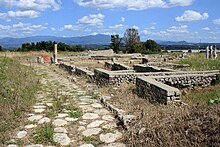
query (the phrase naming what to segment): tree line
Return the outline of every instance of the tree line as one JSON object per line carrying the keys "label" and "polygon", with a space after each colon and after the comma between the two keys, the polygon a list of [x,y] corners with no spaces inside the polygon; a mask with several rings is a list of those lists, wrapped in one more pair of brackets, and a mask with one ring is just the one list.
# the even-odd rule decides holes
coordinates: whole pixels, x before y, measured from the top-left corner
{"label": "tree line", "polygon": [[140,37],[138,33],[138,30],[133,28],[130,28],[125,31],[123,38],[120,38],[118,34],[114,35],[111,35],[111,39],[110,48],[114,50],[116,53],[120,51],[122,51],[128,53],[145,53],[143,54],[152,53],[156,53],[161,52],[161,49],[159,45],[153,40],[147,40],[146,42],[142,42],[140,41]]}
{"label": "tree line", "polygon": [[78,52],[82,51],[87,50],[87,47],[79,45],[68,45],[64,43],[60,42],[58,43],[50,41],[40,41],[42,42],[32,43],[23,43],[22,46],[17,49],[17,51],[39,51],[44,50],[48,52],[53,51],[54,49],[54,45],[57,44],[58,46],[58,50],[61,51],[69,51]]}

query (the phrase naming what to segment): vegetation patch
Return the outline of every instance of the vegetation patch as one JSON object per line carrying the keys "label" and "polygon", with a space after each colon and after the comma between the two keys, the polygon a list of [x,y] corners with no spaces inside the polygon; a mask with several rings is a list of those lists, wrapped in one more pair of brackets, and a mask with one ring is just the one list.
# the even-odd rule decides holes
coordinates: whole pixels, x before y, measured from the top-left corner
{"label": "vegetation patch", "polygon": [[68,112],[69,117],[76,118],[78,118],[82,116],[82,111],[79,109],[75,111]]}
{"label": "vegetation patch", "polygon": [[39,129],[35,132],[33,138],[34,136],[34,140],[36,144],[47,144],[49,143],[53,145],[55,144],[53,140],[54,130],[54,128],[52,124],[46,124],[44,125]]}
{"label": "vegetation patch", "polygon": [[190,57],[186,59],[183,59],[178,62],[180,64],[189,64],[190,66],[190,70],[219,70],[220,68],[220,58],[218,58],[215,60],[207,59],[205,58],[205,54],[203,53],[199,53],[201,54],[190,54]]}
{"label": "vegetation patch", "polygon": [[[188,91],[187,95],[185,97],[184,95],[183,102],[184,100],[188,101],[192,101],[194,103],[205,104],[203,105],[218,103],[218,101],[220,97],[220,86],[219,84],[217,85],[208,87],[201,89],[197,89]],[[202,89],[202,93],[201,91]]]}
{"label": "vegetation patch", "polygon": [[19,126],[19,122],[22,123],[21,119],[23,115],[23,113],[27,111],[35,102],[34,96],[38,89],[38,80],[34,72],[30,67],[24,66],[19,63],[18,62],[13,60],[6,57],[0,57],[0,112],[0,144],[5,144],[9,136],[9,132],[13,129]]}

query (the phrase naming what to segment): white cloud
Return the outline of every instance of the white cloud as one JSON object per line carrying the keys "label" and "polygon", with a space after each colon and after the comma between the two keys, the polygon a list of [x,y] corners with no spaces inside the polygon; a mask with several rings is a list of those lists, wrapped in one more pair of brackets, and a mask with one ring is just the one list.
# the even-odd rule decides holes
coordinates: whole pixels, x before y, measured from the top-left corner
{"label": "white cloud", "polygon": [[220,18],[218,19],[213,20],[213,23],[217,25],[220,25]]}
{"label": "white cloud", "polygon": [[167,32],[174,33],[186,33],[189,31],[187,30],[188,26],[186,25],[181,25],[180,27],[174,26],[171,27],[167,29]]}
{"label": "white cloud", "polygon": [[6,13],[0,13],[0,19],[2,19],[6,21],[7,22],[11,21],[11,18],[35,18],[39,17],[40,14],[41,13],[33,10],[27,10],[25,11],[9,11]]}
{"label": "white cloud", "polygon": [[67,30],[73,30],[74,29],[73,25],[69,24],[70,25],[64,25],[64,29]]}
{"label": "white cloud", "polygon": [[137,26],[133,26],[131,27],[138,30],[140,28]]}
{"label": "white cloud", "polygon": [[123,29],[124,27],[124,25],[122,24],[116,24],[118,25],[110,26],[108,27],[111,29]]}
{"label": "white cloud", "polygon": [[1,25],[0,23],[0,31],[1,37],[5,37],[9,36],[10,37],[12,36],[21,37],[26,34],[32,34],[34,32],[46,29],[47,27],[44,25],[31,25],[33,24],[19,22],[19,23],[14,24],[10,25]]}
{"label": "white cloud", "polygon": [[23,10],[34,10],[43,11],[50,8],[54,10],[55,11],[60,9],[61,7],[61,0],[1,0],[0,3],[0,8],[1,6],[4,7],[16,7]]}
{"label": "white cloud", "polygon": [[209,31],[211,29],[209,27],[205,27],[201,29],[204,30]]}
{"label": "white cloud", "polygon": [[125,18],[123,17],[121,17],[121,22],[125,22]]}
{"label": "white cloud", "polygon": [[186,10],[182,16],[178,17],[175,18],[176,21],[181,22],[188,22],[193,21],[204,20],[208,18],[209,17],[208,13],[205,13],[201,14],[198,12],[190,10]]}
{"label": "white cloud", "polygon": [[164,8],[178,6],[188,6],[192,4],[194,0],[110,0],[73,0],[79,5],[85,7],[93,8],[98,9],[110,9],[125,8],[129,10],[143,10],[151,8]]}
{"label": "white cloud", "polygon": [[52,31],[56,31],[56,28],[52,27],[51,29]]}
{"label": "white cloud", "polygon": [[40,14],[41,13],[32,10],[28,10],[26,11],[8,11],[7,15],[8,17],[17,18],[26,17],[33,18],[37,18]]}
{"label": "white cloud", "polygon": [[193,0],[169,0],[169,5],[172,6],[186,6],[193,5],[191,4],[195,1]]}
{"label": "white cloud", "polygon": [[78,25],[67,24],[65,25],[61,28],[60,27],[59,31],[65,31],[63,30],[70,31],[75,31],[82,30],[82,27]]}
{"label": "white cloud", "polygon": [[106,17],[102,14],[100,13],[98,14],[91,14],[87,16],[85,16],[77,21],[77,24],[85,25],[94,26],[102,26],[104,21],[104,17]]}

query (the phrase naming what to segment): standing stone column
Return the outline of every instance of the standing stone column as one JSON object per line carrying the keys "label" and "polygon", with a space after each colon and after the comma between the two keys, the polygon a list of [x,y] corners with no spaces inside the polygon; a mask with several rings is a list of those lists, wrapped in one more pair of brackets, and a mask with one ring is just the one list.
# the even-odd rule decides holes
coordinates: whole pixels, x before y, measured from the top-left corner
{"label": "standing stone column", "polygon": [[210,58],[213,59],[213,46],[211,44],[210,49]]}
{"label": "standing stone column", "polygon": [[56,64],[58,62],[57,59],[57,44],[55,44],[54,47],[54,63]]}
{"label": "standing stone column", "polygon": [[207,46],[206,49],[206,59],[209,59],[209,46]]}
{"label": "standing stone column", "polygon": [[217,48],[215,44],[214,47],[214,59],[217,59]]}

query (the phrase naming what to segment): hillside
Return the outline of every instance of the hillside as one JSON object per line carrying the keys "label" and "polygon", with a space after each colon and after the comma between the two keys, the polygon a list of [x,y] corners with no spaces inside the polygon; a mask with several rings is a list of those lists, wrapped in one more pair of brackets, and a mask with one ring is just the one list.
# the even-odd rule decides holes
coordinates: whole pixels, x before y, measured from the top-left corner
{"label": "hillside", "polygon": [[79,44],[84,45],[93,44],[102,45],[109,44],[110,42],[110,36],[101,34],[97,34],[99,35],[93,35],[77,37],[65,37],[47,36],[36,36],[21,38],[8,38],[10,37],[0,39],[0,45],[4,47],[5,48],[12,48],[21,46],[23,43],[32,42],[37,43],[35,42],[46,41],[51,41],[62,42],[68,44]]}

